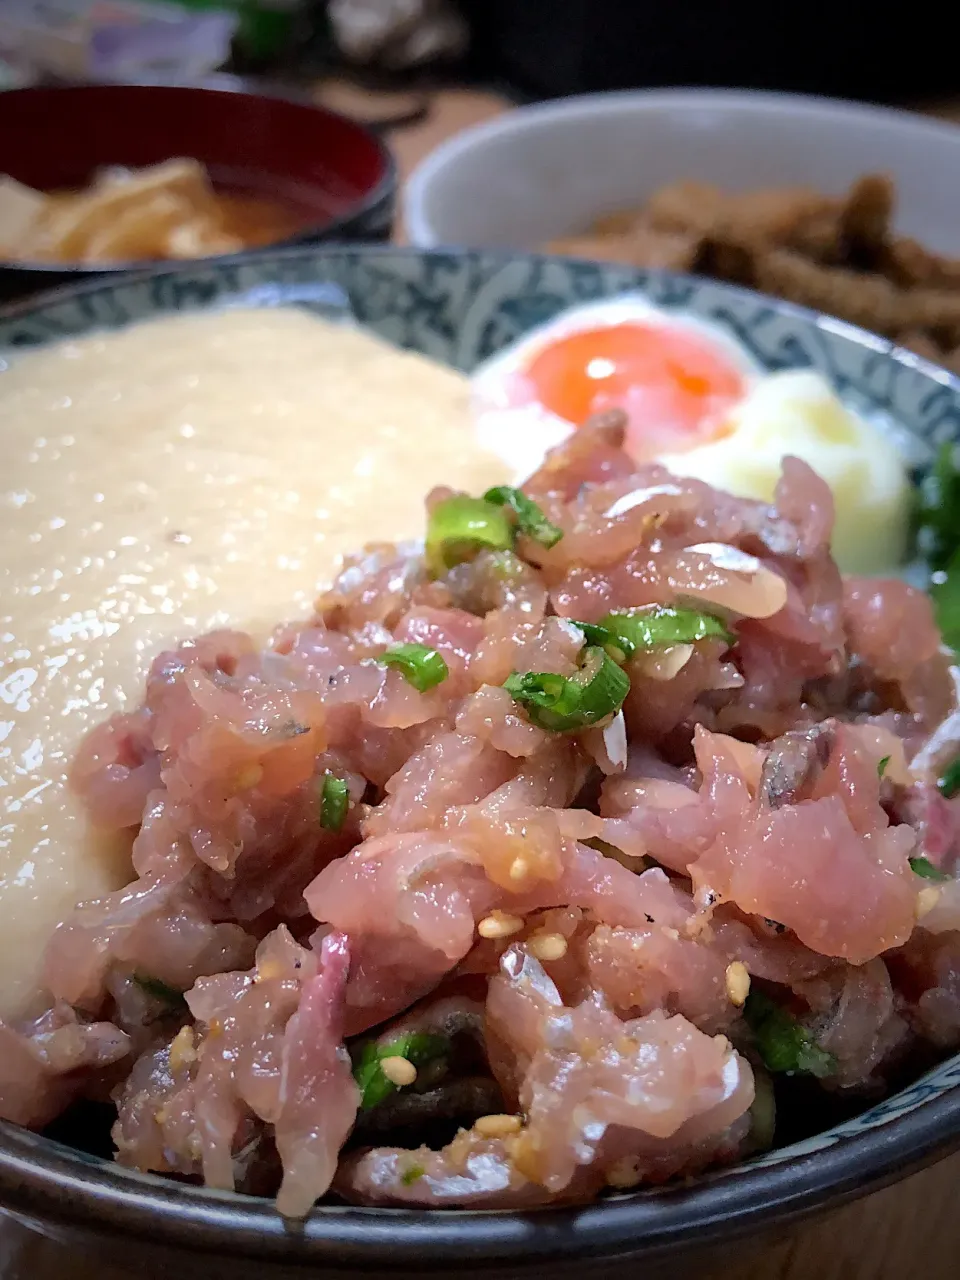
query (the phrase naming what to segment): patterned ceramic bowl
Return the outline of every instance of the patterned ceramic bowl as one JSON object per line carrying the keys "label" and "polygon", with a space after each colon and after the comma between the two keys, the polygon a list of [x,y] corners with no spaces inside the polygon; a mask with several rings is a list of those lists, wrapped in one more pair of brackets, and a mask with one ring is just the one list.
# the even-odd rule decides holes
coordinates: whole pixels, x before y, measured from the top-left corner
{"label": "patterned ceramic bowl", "polygon": [[[691,1257],[856,1197],[915,1171],[960,1145],[960,1054],[895,1095],[814,1137],[680,1187],[616,1196],[580,1209],[557,1209],[534,1214],[438,1212],[319,1207],[300,1228],[286,1225],[269,1203],[137,1174],[16,1127],[0,1123],[0,1203],[23,1220],[68,1241],[100,1246],[131,1272],[184,1275],[209,1273],[213,1257],[229,1263],[231,1276],[302,1276],[304,1266],[329,1276],[437,1274],[454,1268],[503,1278],[549,1269],[552,1275],[621,1275],[624,1262],[644,1261],[644,1276],[689,1274]],[[293,304],[326,310],[346,298],[361,321],[388,339],[466,369],[564,307],[630,289],[643,291],[659,307],[689,311],[725,328],[767,370],[809,366],[823,372],[852,405],[890,415],[907,429],[919,473],[940,441],[960,439],[960,381],[885,341],[830,319],[719,284],[610,265],[518,255],[335,247],[291,249],[91,284],[47,295],[0,314],[0,349],[42,343],[173,311],[215,307],[238,297],[262,305]]]}

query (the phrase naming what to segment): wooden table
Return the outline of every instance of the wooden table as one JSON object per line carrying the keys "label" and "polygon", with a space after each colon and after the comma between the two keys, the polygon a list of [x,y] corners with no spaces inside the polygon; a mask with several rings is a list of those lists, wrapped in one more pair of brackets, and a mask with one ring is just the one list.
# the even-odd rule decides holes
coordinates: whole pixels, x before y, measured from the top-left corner
{"label": "wooden table", "polygon": [[[735,1262],[715,1271],[697,1269],[696,1280],[960,1280],[960,1159],[959,1155],[869,1198],[847,1206],[829,1218],[796,1228],[780,1241],[741,1264]],[[436,94],[426,119],[388,135],[403,179],[434,146],[461,129],[495,116],[510,108],[502,99],[473,89]],[[90,1264],[12,1224],[0,1225],[0,1280],[128,1280],[128,1274]],[[346,86],[331,84],[318,89],[317,98],[347,110],[361,100]],[[960,100],[918,104],[919,109],[960,122]],[[213,1269],[210,1280],[221,1280]]]}

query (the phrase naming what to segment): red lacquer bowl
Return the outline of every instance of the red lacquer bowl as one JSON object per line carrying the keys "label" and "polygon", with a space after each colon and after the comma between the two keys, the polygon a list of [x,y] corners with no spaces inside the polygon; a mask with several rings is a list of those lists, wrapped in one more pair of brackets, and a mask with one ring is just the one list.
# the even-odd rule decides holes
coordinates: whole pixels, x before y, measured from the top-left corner
{"label": "red lacquer bowl", "polygon": [[[42,190],[82,188],[98,169],[108,166],[142,167],[176,157],[193,157],[205,165],[216,187],[277,200],[296,215],[296,228],[277,243],[305,243],[326,240],[378,241],[390,237],[396,194],[396,171],[390,152],[372,131],[330,110],[304,102],[235,87],[235,82],[225,81],[225,87],[186,87],[155,85],[96,85],[28,88],[0,93],[0,172]],[[101,265],[0,261],[0,300],[88,277],[150,265],[140,261]]]}

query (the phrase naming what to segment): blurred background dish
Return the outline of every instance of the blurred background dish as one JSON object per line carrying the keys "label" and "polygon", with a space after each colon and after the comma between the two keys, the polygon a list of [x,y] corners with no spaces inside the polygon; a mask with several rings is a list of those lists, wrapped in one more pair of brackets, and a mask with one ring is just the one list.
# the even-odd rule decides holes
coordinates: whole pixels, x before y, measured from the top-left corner
{"label": "blurred background dish", "polygon": [[435,151],[414,173],[406,194],[407,225],[414,242],[539,248],[571,256],[623,262],[643,268],[688,271],[756,289],[875,331],[957,372],[960,368],[960,240],[951,211],[960,193],[960,129],[897,112],[826,100],[760,94],[666,90],[580,98],[524,109],[463,133]]}
{"label": "blurred background dish", "polygon": [[459,134],[436,149],[412,174],[403,202],[410,240],[423,247],[445,244],[531,248],[588,230],[600,217],[643,205],[660,186],[681,181],[713,184],[727,191],[801,185],[837,197],[868,171],[889,173],[899,191],[897,229],[940,253],[960,253],[960,233],[954,212],[960,203],[960,131],[955,126],[892,110],[824,99],[746,91],[666,89],[590,95],[519,109]]}
{"label": "blurred background dish", "polygon": [[[0,297],[8,298],[104,270],[125,270],[161,256],[201,256],[214,245],[220,253],[267,242],[309,242],[327,238],[381,240],[390,235],[396,183],[390,152],[372,131],[323,107],[240,89],[149,85],[89,85],[12,90],[0,95],[0,172],[22,187],[41,192],[77,192],[89,187],[103,170],[142,170],[176,159],[195,161],[191,184],[203,193],[203,171],[234,214],[246,215],[229,235],[198,236],[188,213],[176,225],[186,229],[180,244],[190,252],[157,253],[158,235],[141,227],[125,239],[119,235],[116,216],[106,218],[108,249],[90,254],[90,236],[61,234],[53,251],[26,262],[14,248],[7,248],[0,263]],[[155,201],[140,204],[135,219],[150,222],[170,217],[170,207],[158,205]],[[123,257],[123,244],[144,246],[147,252]],[[73,203],[89,216],[90,196]],[[75,247],[77,260],[64,262],[65,248]],[[16,187],[21,204],[30,198]],[[163,194],[169,206],[170,183]]]}

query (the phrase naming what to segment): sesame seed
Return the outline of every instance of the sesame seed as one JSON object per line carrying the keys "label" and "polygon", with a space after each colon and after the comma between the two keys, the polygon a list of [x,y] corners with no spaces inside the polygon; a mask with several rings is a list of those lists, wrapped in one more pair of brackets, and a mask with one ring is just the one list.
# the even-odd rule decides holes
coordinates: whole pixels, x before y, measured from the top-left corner
{"label": "sesame seed", "polygon": [[509,869],[509,878],[516,881],[524,879],[527,875],[529,871],[529,865],[526,859],[518,856],[512,862]]}
{"label": "sesame seed", "polygon": [[725,985],[728,998],[734,1005],[741,1007],[746,1001],[750,988],[750,975],[742,961],[737,960],[728,965],[725,972]]}
{"label": "sesame seed", "polygon": [[521,917],[496,909],[478,923],[478,932],[482,938],[495,939],[510,936],[523,928],[524,921]]}
{"label": "sesame seed", "polygon": [[566,955],[568,947],[567,940],[562,934],[556,933],[533,934],[528,941],[528,950],[540,961],[557,961]]}
{"label": "sesame seed", "polygon": [[400,1087],[405,1087],[413,1084],[417,1077],[417,1070],[413,1063],[401,1056],[395,1055],[381,1059],[379,1065],[384,1075],[392,1083]]}
{"label": "sesame seed", "polygon": [[522,1122],[519,1116],[506,1114],[490,1114],[477,1119],[474,1125],[474,1129],[479,1136],[486,1138],[499,1138],[518,1133],[522,1126]]}
{"label": "sesame seed", "polygon": [[184,1025],[171,1042],[169,1053],[169,1065],[171,1070],[175,1072],[195,1061],[197,1056],[195,1048],[194,1035],[192,1027]]}

